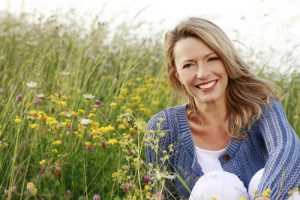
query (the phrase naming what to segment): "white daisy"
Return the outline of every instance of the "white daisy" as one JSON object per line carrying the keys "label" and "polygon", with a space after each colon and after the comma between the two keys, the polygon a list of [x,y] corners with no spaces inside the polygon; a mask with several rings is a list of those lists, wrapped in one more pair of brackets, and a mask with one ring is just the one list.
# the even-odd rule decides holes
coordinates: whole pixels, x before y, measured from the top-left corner
{"label": "white daisy", "polygon": [[82,96],[86,99],[93,99],[95,96],[91,94],[85,94]]}
{"label": "white daisy", "polygon": [[81,124],[86,125],[90,123],[90,119],[81,118],[80,120],[79,118],[79,121]]}
{"label": "white daisy", "polygon": [[31,81],[26,84],[29,88],[36,88],[37,84],[36,82],[32,81]]}

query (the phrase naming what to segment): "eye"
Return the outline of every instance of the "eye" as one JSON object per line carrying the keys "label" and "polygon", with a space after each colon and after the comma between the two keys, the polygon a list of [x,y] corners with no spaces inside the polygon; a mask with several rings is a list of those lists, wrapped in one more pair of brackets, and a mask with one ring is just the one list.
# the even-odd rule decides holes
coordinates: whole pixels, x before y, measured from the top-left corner
{"label": "eye", "polygon": [[188,64],[183,65],[183,69],[188,68],[193,66],[194,65],[190,63]]}
{"label": "eye", "polygon": [[210,58],[209,57],[208,62],[217,60],[221,59],[217,56],[215,56]]}

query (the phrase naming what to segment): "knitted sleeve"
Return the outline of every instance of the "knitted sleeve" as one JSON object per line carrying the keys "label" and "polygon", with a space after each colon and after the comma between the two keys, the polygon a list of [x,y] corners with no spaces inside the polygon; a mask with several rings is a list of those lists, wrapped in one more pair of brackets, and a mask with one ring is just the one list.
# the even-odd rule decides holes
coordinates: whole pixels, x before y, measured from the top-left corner
{"label": "knitted sleeve", "polygon": [[269,157],[265,166],[265,170],[258,188],[258,191],[260,194],[268,188],[271,190],[270,197],[275,200],[282,200],[287,199],[288,195],[288,191],[296,187],[300,184],[300,142],[298,137],[288,121],[283,108],[278,100],[274,100],[272,103],[272,106],[265,107],[261,120],[260,127],[260,131],[263,137],[268,151]]}
{"label": "knitted sleeve", "polygon": [[172,146],[173,142],[171,140],[170,134],[172,131],[169,125],[166,112],[162,111],[154,116],[150,119],[147,125],[147,132],[145,137],[146,151],[146,159],[148,166],[148,174],[150,174],[153,188],[152,189],[152,193],[159,193],[163,194],[166,199],[175,199],[175,194],[172,194],[174,190],[173,185],[173,173],[174,175],[173,165]]}

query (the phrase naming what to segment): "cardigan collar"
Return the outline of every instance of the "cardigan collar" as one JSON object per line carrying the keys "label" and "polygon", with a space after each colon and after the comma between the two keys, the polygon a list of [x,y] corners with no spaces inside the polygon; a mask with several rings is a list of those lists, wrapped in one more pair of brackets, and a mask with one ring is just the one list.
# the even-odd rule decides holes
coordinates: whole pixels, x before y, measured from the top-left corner
{"label": "cardigan collar", "polygon": [[[177,108],[179,108],[177,113],[178,123],[179,133],[179,137],[182,142],[183,147],[185,148],[193,160],[192,168],[196,174],[201,175],[203,174],[201,167],[198,162],[197,159],[195,152],[195,148],[192,137],[186,113],[187,104],[182,105]],[[234,156],[238,149],[242,141],[240,140],[234,139],[232,137],[227,147],[225,152],[221,155],[219,159],[222,165],[228,161],[228,155],[229,157],[230,158],[235,157]]]}

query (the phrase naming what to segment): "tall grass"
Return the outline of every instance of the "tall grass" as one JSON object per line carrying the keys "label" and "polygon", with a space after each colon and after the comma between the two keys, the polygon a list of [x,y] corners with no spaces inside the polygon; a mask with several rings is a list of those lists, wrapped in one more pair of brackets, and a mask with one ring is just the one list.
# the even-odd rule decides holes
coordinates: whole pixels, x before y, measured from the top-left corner
{"label": "tall grass", "polygon": [[[149,199],[149,187],[143,182],[146,171],[144,160],[144,146],[143,137],[146,122],[152,115],[165,108],[180,103],[179,97],[171,91],[166,80],[166,74],[163,64],[162,46],[157,36],[143,38],[135,34],[137,27],[126,25],[121,26],[111,33],[109,23],[95,21],[88,31],[82,31],[83,26],[72,21],[72,17],[64,19],[73,23],[63,23],[58,19],[62,16],[53,16],[47,19],[43,18],[34,23],[28,21],[28,16],[24,14],[18,17],[3,13],[0,17],[0,180],[0,197],[7,199],[91,199],[95,194],[100,194],[102,199]],[[290,122],[298,134],[300,133],[300,94],[299,73],[295,72],[288,76],[275,76],[273,72],[269,73],[261,72],[260,75],[278,83],[282,89],[284,96],[283,104]],[[26,85],[31,81],[37,82],[37,87]]]}

